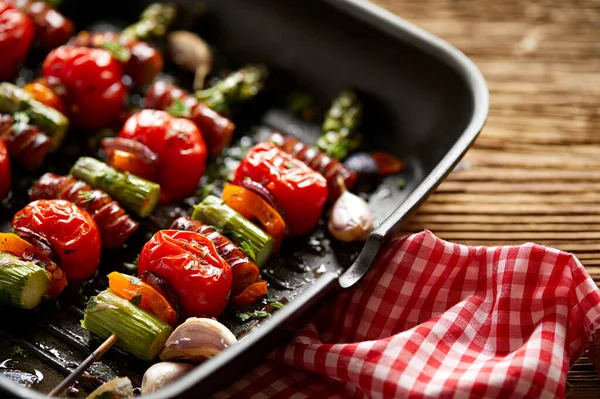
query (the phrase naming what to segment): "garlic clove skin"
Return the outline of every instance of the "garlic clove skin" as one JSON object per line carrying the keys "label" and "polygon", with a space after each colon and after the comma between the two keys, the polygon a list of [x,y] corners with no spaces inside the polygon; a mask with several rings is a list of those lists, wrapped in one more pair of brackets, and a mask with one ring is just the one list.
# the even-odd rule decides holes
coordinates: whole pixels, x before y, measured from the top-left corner
{"label": "garlic clove skin", "polygon": [[133,398],[134,396],[132,383],[129,378],[125,377],[121,378],[116,378],[109,381],[105,383],[99,387],[86,397],[86,399],[90,399],[110,397],[121,398]]}
{"label": "garlic clove skin", "polygon": [[157,391],[177,380],[194,368],[194,365],[190,364],[171,362],[163,362],[155,364],[145,371],[144,376],[143,375],[141,390],[142,388],[142,394],[146,395]]}
{"label": "garlic clove skin", "polygon": [[176,31],[169,34],[167,38],[167,53],[172,62],[186,71],[195,73],[194,88],[196,90],[203,89],[206,76],[211,72],[213,65],[213,55],[212,51],[206,42],[196,34],[188,31]]}
{"label": "garlic clove skin", "polygon": [[344,242],[365,241],[374,228],[374,217],[372,212],[365,201],[359,197],[345,190],[342,195],[336,201],[332,209],[328,225],[329,232],[337,239]]}
{"label": "garlic clove skin", "polygon": [[164,348],[160,355],[161,360],[166,361],[173,361],[178,360],[198,363],[206,360],[218,354],[238,341],[230,330],[218,321],[208,318],[189,318],[178,327],[175,330],[167,340]]}

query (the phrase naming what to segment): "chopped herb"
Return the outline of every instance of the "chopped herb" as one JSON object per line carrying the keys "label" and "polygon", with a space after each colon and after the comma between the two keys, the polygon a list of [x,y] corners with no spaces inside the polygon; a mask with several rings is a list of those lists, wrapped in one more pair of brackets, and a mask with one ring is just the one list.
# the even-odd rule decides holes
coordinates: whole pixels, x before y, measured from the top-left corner
{"label": "chopped herb", "polygon": [[132,300],[128,301],[134,305],[139,306],[142,300],[142,294],[138,294],[131,298],[131,299]]}
{"label": "chopped herb", "polygon": [[182,132],[177,135],[177,137],[178,139],[183,140],[188,140],[189,138],[189,137],[186,133],[182,133]]}
{"label": "chopped herb", "polygon": [[213,183],[212,183],[204,185],[197,190],[196,195],[202,199],[203,199],[212,193],[213,189],[215,188],[215,184]]}
{"label": "chopped herb", "polygon": [[191,114],[191,111],[189,106],[188,106],[182,101],[178,99],[175,99],[174,101],[166,110],[168,113],[175,117],[189,118]]}
{"label": "chopped herb", "polygon": [[278,301],[274,301],[276,302],[270,302],[269,305],[275,308],[280,309],[284,308],[285,306],[285,305]]}
{"label": "chopped herb", "polygon": [[243,241],[240,245],[240,249],[253,259],[257,258],[256,257],[257,248],[252,244],[247,241]]}
{"label": "chopped herb", "polygon": [[202,255],[201,253],[202,258],[205,258],[206,256],[207,254],[208,256],[209,250],[207,247],[204,247],[202,251]]}
{"label": "chopped herb", "polygon": [[79,201],[78,199],[75,204],[85,204],[90,202],[93,201],[95,197],[92,192],[92,191],[87,190],[89,191],[83,191],[78,194]]}
{"label": "chopped herb", "polygon": [[270,316],[270,313],[267,312],[263,310],[257,310],[252,312],[248,312],[238,313],[235,315],[236,319],[242,322],[253,319],[260,319],[265,318]]}
{"label": "chopped herb", "polygon": [[289,169],[294,169],[298,167],[297,165],[292,162],[288,162],[284,165]]}
{"label": "chopped herb", "polygon": [[26,215],[22,214],[18,216],[15,218],[18,220],[28,217]]}
{"label": "chopped herb", "polygon": [[124,46],[116,41],[107,41],[102,44],[102,48],[110,52],[113,57],[122,62],[126,62],[131,58],[131,53],[128,48]]}
{"label": "chopped herb", "polygon": [[41,268],[45,268],[47,267],[47,263],[45,261],[41,261],[41,259],[38,263]]}
{"label": "chopped herb", "polygon": [[28,354],[28,352],[24,349],[18,345],[16,345],[12,347],[11,351],[11,355],[14,356],[20,356],[26,358]]}
{"label": "chopped herb", "polygon": [[398,180],[397,178],[396,184],[399,189],[401,189],[405,188],[406,184],[406,181],[404,179],[400,178]]}

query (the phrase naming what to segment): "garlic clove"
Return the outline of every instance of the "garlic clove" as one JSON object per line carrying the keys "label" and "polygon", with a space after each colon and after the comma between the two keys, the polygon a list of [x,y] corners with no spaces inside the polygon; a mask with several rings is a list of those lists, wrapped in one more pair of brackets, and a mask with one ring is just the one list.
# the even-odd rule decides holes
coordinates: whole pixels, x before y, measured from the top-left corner
{"label": "garlic clove", "polygon": [[167,38],[167,53],[172,62],[186,71],[195,73],[194,87],[195,91],[204,88],[205,79],[212,69],[213,65],[213,56],[212,51],[206,42],[196,34],[188,31],[176,31],[169,34]]}
{"label": "garlic clove", "polygon": [[133,388],[132,384],[129,378],[124,377],[122,378],[116,378],[105,383],[99,387],[86,397],[86,399],[97,399],[110,397],[119,398],[134,398]]}
{"label": "garlic clove", "polygon": [[361,198],[356,195],[344,190],[343,194],[337,199],[333,207],[329,219],[328,228],[331,234],[337,239],[344,242],[361,241],[365,241],[374,228],[374,216],[367,203]]}
{"label": "garlic clove", "polygon": [[164,348],[160,355],[161,360],[168,361],[179,360],[193,362],[201,362],[218,354],[238,341],[230,330],[218,321],[208,318],[189,318],[178,327],[175,330],[167,340]]}
{"label": "garlic clove", "polygon": [[146,395],[157,391],[177,380],[194,368],[194,365],[190,364],[170,362],[161,362],[153,365],[145,372],[142,381],[142,394]]}

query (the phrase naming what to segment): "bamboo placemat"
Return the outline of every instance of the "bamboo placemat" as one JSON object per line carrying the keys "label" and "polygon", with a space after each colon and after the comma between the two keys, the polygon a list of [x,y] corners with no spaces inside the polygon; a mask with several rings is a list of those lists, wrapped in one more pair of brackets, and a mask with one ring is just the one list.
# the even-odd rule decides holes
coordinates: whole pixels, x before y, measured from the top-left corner
{"label": "bamboo placemat", "polygon": [[[422,207],[408,227],[408,231],[430,230],[443,239],[474,245],[495,245],[533,242],[558,248],[576,254],[596,282],[600,284],[600,0],[374,0],[378,4],[455,45],[475,61],[485,76],[491,95],[491,107],[488,122],[476,143],[459,166]],[[600,398],[600,378],[585,356],[568,372],[568,396]]]}

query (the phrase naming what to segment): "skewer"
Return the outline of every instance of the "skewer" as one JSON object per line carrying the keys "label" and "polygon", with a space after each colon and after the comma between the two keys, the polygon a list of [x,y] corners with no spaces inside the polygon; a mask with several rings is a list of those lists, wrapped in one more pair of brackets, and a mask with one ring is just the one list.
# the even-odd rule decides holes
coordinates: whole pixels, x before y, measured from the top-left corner
{"label": "skewer", "polygon": [[116,343],[118,339],[114,333],[108,338],[91,354],[70,374],[57,386],[47,395],[50,397],[54,397],[60,394],[82,374],[92,363],[96,361],[111,347]]}

